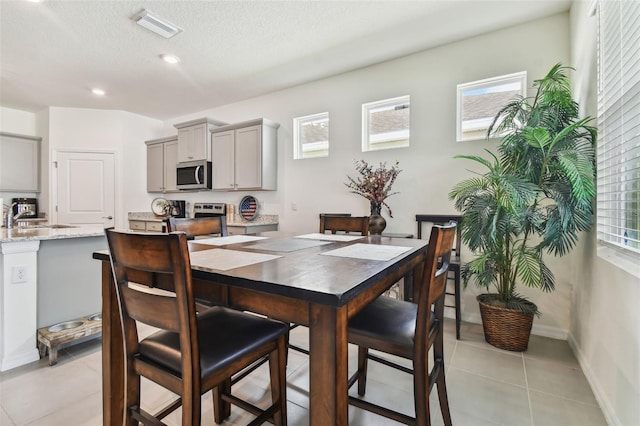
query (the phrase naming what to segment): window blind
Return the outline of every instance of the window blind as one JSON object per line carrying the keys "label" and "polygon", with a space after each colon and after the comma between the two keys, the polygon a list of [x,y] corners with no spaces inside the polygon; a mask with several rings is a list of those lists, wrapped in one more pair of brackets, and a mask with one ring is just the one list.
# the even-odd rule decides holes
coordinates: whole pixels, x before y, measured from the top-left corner
{"label": "window blind", "polygon": [[626,0],[600,0],[598,4],[598,77],[598,169],[597,222],[598,238],[603,241],[640,254],[640,1]]}

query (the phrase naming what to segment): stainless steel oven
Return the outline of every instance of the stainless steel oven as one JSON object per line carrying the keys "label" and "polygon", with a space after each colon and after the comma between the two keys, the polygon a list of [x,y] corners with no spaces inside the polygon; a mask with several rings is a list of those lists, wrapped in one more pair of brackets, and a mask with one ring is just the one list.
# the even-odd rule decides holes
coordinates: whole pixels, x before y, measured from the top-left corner
{"label": "stainless steel oven", "polygon": [[198,161],[177,163],[177,187],[182,190],[201,189],[212,189],[212,163],[205,160]]}
{"label": "stainless steel oven", "polygon": [[194,203],[194,217],[209,217],[226,216],[226,204],[222,203]]}

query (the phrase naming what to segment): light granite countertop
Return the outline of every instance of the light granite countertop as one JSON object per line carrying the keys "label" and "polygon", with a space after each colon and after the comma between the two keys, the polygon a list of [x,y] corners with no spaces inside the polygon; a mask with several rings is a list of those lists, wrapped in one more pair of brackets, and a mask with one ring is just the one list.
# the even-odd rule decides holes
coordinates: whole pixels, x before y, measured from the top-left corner
{"label": "light granite countertop", "polygon": [[[241,226],[246,227],[268,225],[272,224],[277,225],[278,223],[278,215],[258,215],[254,220],[250,221],[245,220],[241,215],[231,212],[232,213],[227,215],[227,226]],[[165,221],[168,217],[158,216],[150,212],[128,212],[128,220],[135,220],[157,222]]]}
{"label": "light granite countertop", "polygon": [[63,228],[27,227],[16,227],[9,229],[2,227],[0,229],[0,243],[6,243],[39,240],[51,240],[75,238],[92,237],[104,236],[104,228],[101,226],[73,226],[75,227]]}

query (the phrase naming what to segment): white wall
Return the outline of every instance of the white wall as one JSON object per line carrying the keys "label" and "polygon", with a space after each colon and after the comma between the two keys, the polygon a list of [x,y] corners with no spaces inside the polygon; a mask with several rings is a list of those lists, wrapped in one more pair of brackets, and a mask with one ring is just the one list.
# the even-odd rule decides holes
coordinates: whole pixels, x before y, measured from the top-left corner
{"label": "white wall", "polygon": [[[228,122],[242,121],[263,116],[279,123],[278,192],[259,192],[252,194],[265,204],[263,212],[280,214],[280,230],[309,233],[317,230],[319,212],[350,212],[354,214],[369,214],[369,204],[364,198],[350,193],[344,185],[347,175],[355,175],[353,160],[364,159],[373,163],[399,161],[402,170],[393,188],[401,193],[387,199],[395,215],[391,219],[383,209],[388,224],[386,232],[416,233],[415,213],[456,213],[447,195],[454,184],[471,174],[466,170],[472,163],[452,158],[458,154],[484,154],[483,148],[496,148],[497,142],[480,141],[459,143],[455,142],[456,84],[526,70],[530,87],[534,79],[542,78],[556,62],[569,63],[569,46],[568,13],[555,16],[450,44],[399,59],[241,102],[176,118],[166,123],[165,130],[170,133],[172,124],[206,116]],[[361,107],[363,103],[407,94],[411,96],[411,147],[366,153],[361,152]],[[523,293],[530,295],[539,306],[544,315],[534,322],[534,332],[565,338],[569,327],[569,302],[573,278],[566,267],[555,268],[558,287],[556,292],[549,294],[522,289]],[[293,161],[292,132],[292,118],[328,110],[330,117],[330,157]],[[191,201],[223,201],[237,204],[245,193],[202,193],[186,196]],[[480,322],[475,296],[479,290],[470,288],[463,295],[463,316]],[[572,260],[568,256],[560,261],[565,265]],[[291,209],[293,203],[297,204],[297,212]],[[554,259],[550,265],[559,265],[559,261]]]}
{"label": "white wall", "polygon": [[[43,165],[43,173],[51,177],[54,172],[49,165],[55,160],[57,151],[63,149],[114,152],[115,156],[116,179],[115,222],[116,227],[128,227],[126,212],[143,208],[149,211],[153,195],[146,192],[146,154],[144,140],[156,138],[162,128],[162,121],[122,111],[51,107],[48,113],[48,155],[51,161]],[[52,186],[54,179],[49,180],[49,191],[53,192]]]}
{"label": "white wall", "polygon": [[[637,258],[629,260],[617,253],[599,246],[594,232],[583,238],[575,272],[575,286],[571,304],[571,323],[569,341],[575,352],[609,423],[613,425],[640,425],[640,310],[638,304],[640,300],[640,269]],[[574,87],[577,99],[583,107],[586,115],[596,116],[596,41],[597,18],[590,16],[590,2],[575,2],[571,12],[572,63],[578,71],[575,76]]]}
{"label": "white wall", "polygon": [[4,107],[0,107],[0,131],[4,132],[13,133],[31,136],[39,136],[36,132],[36,121],[35,114],[19,110]]}

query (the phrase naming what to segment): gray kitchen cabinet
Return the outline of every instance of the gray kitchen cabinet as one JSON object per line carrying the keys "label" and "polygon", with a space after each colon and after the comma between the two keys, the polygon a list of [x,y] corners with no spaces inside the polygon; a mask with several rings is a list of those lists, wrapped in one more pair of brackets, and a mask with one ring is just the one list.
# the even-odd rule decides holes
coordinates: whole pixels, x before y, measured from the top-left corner
{"label": "gray kitchen cabinet", "polygon": [[178,191],[176,181],[176,169],[178,150],[178,141],[177,137],[170,137],[146,141],[147,149],[147,192],[167,192]]}
{"label": "gray kitchen cabinet", "polygon": [[266,119],[257,119],[240,123],[220,127],[211,131],[212,137],[212,189],[219,191],[248,190],[277,190],[277,131],[279,124]]}
{"label": "gray kitchen cabinet", "polygon": [[178,129],[178,162],[185,162],[199,160],[206,160],[211,161],[211,130],[219,126],[225,125],[226,123],[208,118],[203,118],[173,125]]}
{"label": "gray kitchen cabinet", "polygon": [[131,230],[145,232],[157,232],[161,233],[166,232],[167,228],[166,223],[161,220],[129,220],[129,227]]}
{"label": "gray kitchen cabinet", "polygon": [[40,150],[41,138],[21,135],[3,132],[0,132],[0,191],[23,192],[40,192]]}

